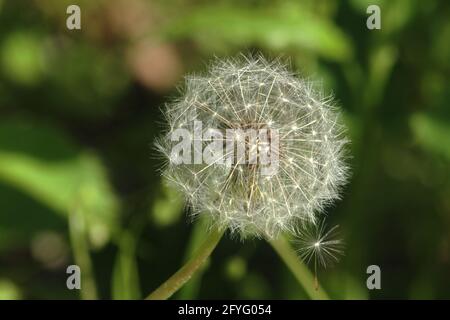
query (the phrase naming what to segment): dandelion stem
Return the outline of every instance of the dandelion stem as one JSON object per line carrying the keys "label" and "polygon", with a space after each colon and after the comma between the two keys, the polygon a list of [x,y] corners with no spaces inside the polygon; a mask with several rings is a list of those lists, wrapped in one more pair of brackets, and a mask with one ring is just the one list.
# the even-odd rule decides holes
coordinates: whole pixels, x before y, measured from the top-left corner
{"label": "dandelion stem", "polygon": [[164,300],[169,298],[186,283],[205,262],[217,245],[224,233],[224,230],[213,229],[193,256],[189,261],[174,274],[147,297],[148,300]]}
{"label": "dandelion stem", "polygon": [[329,298],[325,291],[321,287],[317,280],[312,274],[307,267],[297,255],[285,238],[281,235],[278,239],[269,241],[270,244],[281,258],[310,297],[311,299],[316,300],[328,300]]}

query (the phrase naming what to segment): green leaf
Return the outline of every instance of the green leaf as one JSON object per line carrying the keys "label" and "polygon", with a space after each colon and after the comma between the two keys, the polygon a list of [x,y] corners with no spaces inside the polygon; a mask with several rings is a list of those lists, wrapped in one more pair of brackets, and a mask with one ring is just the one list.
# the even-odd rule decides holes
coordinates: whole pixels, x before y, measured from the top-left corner
{"label": "green leaf", "polygon": [[40,125],[25,124],[12,121],[8,123],[0,122],[0,180],[9,185],[23,192],[64,216],[80,202],[83,207],[83,211],[86,215],[87,230],[92,244],[100,247],[108,241],[116,224],[118,202],[108,181],[106,173],[99,159],[91,152],[78,150],[65,138],[63,133],[53,128]]}
{"label": "green leaf", "polygon": [[369,73],[366,81],[365,98],[365,106],[370,108],[376,106],[383,98],[385,90],[387,84],[398,57],[397,47],[386,44],[385,45],[381,45],[371,51],[369,55]]}
{"label": "green leaf", "polygon": [[184,205],[184,200],[182,196],[178,192],[178,191],[171,187],[166,183],[162,182],[161,185],[162,192],[160,196],[156,198],[152,208],[151,214],[151,218],[156,225],[163,226],[167,226],[172,224],[176,222],[180,217],[183,211]]}
{"label": "green leaf", "polygon": [[410,122],[411,128],[419,144],[425,149],[431,152],[444,156],[450,160],[450,127],[448,122],[430,117],[429,115],[423,114],[416,114],[411,117]]}
{"label": "green leaf", "polygon": [[1,206],[0,215],[0,254],[3,252],[9,252],[16,249],[27,247],[35,235],[43,230],[64,231],[67,225],[63,216],[57,215],[50,209],[46,206],[34,200],[25,194],[10,186],[0,183],[0,202]]}
{"label": "green leaf", "polygon": [[8,279],[0,279],[0,300],[16,300],[21,299],[22,295],[20,290],[17,285]]}
{"label": "green leaf", "polygon": [[227,47],[231,46],[247,46],[256,45],[276,50],[295,49],[307,50],[332,60],[349,60],[352,55],[352,44],[347,36],[334,24],[326,19],[308,12],[299,6],[276,7],[265,9],[253,9],[242,7],[216,6],[199,8],[192,13],[175,22],[168,30],[169,35],[176,38],[192,38],[208,48],[218,45]]}
{"label": "green leaf", "polygon": [[24,85],[34,85],[40,80],[44,66],[44,55],[42,41],[37,35],[31,33],[19,32],[15,32],[8,36],[2,45],[1,50],[1,66],[7,76],[14,82]]}

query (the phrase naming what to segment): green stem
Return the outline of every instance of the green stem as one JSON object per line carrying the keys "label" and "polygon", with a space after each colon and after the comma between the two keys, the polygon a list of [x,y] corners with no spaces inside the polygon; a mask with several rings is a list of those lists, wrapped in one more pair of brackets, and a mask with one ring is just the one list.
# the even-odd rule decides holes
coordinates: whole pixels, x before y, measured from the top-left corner
{"label": "green stem", "polygon": [[329,300],[328,296],[318,283],[307,267],[297,255],[288,242],[284,237],[280,236],[278,239],[268,241],[287,266],[294,275],[297,280],[302,286],[311,299],[316,300]]}
{"label": "green stem", "polygon": [[94,300],[98,298],[92,263],[90,255],[89,243],[87,237],[86,224],[84,214],[78,206],[71,211],[69,215],[69,227],[70,239],[75,261],[82,271],[82,288],[80,291],[81,298],[84,300]]}
{"label": "green stem", "polygon": [[[187,245],[184,260],[184,264],[192,257],[196,250],[201,244],[208,231],[207,232],[208,223],[209,223],[205,217],[201,217],[196,223],[193,227],[191,235]],[[194,299],[197,297],[201,284],[203,274],[207,268],[207,263],[205,263],[196,273],[185,286],[180,289],[178,294],[177,299],[184,300],[189,300]]]}
{"label": "green stem", "polygon": [[159,287],[149,295],[146,299],[153,300],[164,300],[170,297],[188,281],[194,274],[205,262],[217,245],[224,233],[224,230],[213,229],[191,259],[182,267]]}

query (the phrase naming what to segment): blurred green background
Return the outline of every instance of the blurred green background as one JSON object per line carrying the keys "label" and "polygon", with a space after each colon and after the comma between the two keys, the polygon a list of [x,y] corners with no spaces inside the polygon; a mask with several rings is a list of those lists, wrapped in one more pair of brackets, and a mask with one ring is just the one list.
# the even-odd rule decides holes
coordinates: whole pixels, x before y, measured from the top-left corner
{"label": "blurred green background", "polygon": [[[332,298],[344,299],[389,298],[450,298],[450,288],[450,1],[395,0],[305,1],[281,0],[264,1],[112,0],[33,0],[26,1],[0,0],[0,299],[66,299],[71,298],[142,299],[178,268],[202,239],[205,231],[202,222],[190,223],[179,196],[162,185],[158,174],[159,160],[152,147],[153,139],[162,131],[160,107],[175,95],[185,73],[203,71],[211,57],[234,55],[240,52],[261,52],[268,57],[281,56],[289,60],[299,73],[322,82],[326,91],[333,93],[341,106],[352,143],[350,147],[352,177],[343,194],[343,200],[327,210],[329,224],[339,224],[346,244],[345,257],[333,268],[319,271],[319,279]],[[204,271],[177,294],[176,298],[249,298],[300,299],[308,297],[268,244],[261,240],[242,242],[224,237]],[[71,264],[81,265],[83,291],[66,289],[66,267]],[[366,289],[366,267],[372,264],[380,265],[382,290]],[[72,3],[81,7],[81,30],[68,30],[66,9]],[[381,7],[381,30],[368,30],[366,9],[372,3]]]}

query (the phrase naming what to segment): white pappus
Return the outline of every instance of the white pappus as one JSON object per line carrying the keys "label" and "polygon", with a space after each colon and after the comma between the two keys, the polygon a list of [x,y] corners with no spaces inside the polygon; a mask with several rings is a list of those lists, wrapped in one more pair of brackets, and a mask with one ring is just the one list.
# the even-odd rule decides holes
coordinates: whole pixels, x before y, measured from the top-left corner
{"label": "white pappus", "polygon": [[[162,171],[164,177],[186,196],[193,216],[206,215],[215,226],[228,229],[244,238],[253,236],[271,239],[283,232],[295,233],[299,224],[314,223],[324,207],[339,197],[339,189],[345,183],[348,171],[344,159],[344,147],[348,141],[332,98],[326,95],[309,80],[299,77],[289,70],[287,66],[278,60],[269,61],[261,57],[240,56],[232,59],[215,59],[206,75],[193,75],[186,77],[185,85],[181,95],[177,100],[167,104],[164,111],[168,127],[165,134],[157,140],[157,147],[167,161]],[[222,160],[211,163],[174,163],[172,150],[176,142],[171,139],[174,130],[181,128],[194,132],[194,122],[201,122],[203,133],[210,128],[225,131],[229,129],[263,129],[277,133],[277,147],[271,147],[270,152],[277,162],[277,172],[266,176],[260,172],[262,164],[236,163],[225,165]],[[261,147],[257,141],[246,139],[247,150]],[[200,144],[202,148],[211,143],[211,139],[201,138]],[[226,136],[220,143],[227,144],[230,138]],[[248,158],[248,150],[243,154]],[[224,158],[230,155],[222,154]]]}

